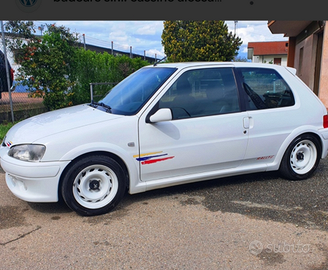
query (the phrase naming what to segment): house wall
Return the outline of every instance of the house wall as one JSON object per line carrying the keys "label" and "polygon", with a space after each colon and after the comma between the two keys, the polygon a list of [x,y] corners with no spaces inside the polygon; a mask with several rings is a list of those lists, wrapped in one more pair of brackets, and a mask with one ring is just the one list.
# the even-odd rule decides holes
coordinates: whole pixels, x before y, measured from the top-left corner
{"label": "house wall", "polygon": [[295,55],[294,66],[297,70],[297,75],[302,79],[305,84],[309,86],[313,91],[314,87],[314,72],[315,68],[316,50],[316,46],[317,36],[315,35],[311,35],[302,41],[296,44],[295,51]]}
{"label": "house wall", "polygon": [[323,35],[323,42],[322,53],[321,64],[320,77],[319,92],[318,96],[325,105],[327,109],[328,107],[328,31],[326,26]]}
{"label": "house wall", "polygon": [[288,56],[288,66],[296,68],[297,74],[303,81],[307,85],[317,94],[328,110],[328,36],[327,21],[270,21],[269,26],[272,33],[277,34],[283,34],[289,37]]}
{"label": "house wall", "polygon": [[281,58],[281,65],[283,66],[287,66],[287,55],[265,55],[261,56],[253,56],[252,61],[252,62],[257,63],[274,63],[274,58]]}

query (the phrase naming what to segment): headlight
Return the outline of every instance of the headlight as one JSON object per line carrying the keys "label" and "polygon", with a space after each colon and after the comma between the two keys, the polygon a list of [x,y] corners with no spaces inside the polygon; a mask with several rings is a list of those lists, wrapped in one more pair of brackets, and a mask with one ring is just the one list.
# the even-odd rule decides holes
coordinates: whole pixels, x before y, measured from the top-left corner
{"label": "headlight", "polygon": [[46,147],[43,145],[39,145],[29,144],[27,145],[20,145],[14,146],[9,150],[8,155],[11,157],[24,161],[40,161],[42,158],[45,152]]}

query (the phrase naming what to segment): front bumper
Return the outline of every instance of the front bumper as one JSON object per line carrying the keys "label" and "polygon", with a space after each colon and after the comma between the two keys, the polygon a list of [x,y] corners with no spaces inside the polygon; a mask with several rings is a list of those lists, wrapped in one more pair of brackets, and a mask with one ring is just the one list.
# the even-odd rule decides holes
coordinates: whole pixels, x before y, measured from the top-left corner
{"label": "front bumper", "polygon": [[32,202],[58,202],[58,187],[61,173],[70,161],[60,162],[26,162],[17,160],[6,155],[2,155],[1,160],[1,166],[6,173],[6,183],[11,192],[17,197],[25,201]]}

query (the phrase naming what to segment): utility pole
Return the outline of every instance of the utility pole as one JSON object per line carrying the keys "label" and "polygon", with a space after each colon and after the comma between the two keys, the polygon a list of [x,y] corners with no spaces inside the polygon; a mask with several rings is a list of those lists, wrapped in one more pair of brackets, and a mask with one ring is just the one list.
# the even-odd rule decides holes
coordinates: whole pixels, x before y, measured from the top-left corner
{"label": "utility pole", "polygon": [[86,43],[85,34],[83,34],[83,40],[84,50],[86,50]]}
{"label": "utility pole", "polygon": [[236,35],[236,30],[238,21],[235,20],[234,23],[234,35]]}

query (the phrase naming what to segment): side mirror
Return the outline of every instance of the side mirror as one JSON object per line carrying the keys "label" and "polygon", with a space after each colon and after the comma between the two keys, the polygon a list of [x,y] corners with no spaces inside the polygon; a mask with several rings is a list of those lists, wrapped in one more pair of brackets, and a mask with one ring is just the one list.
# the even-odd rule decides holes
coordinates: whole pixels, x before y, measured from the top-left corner
{"label": "side mirror", "polygon": [[166,121],[171,121],[172,119],[172,114],[171,109],[167,108],[162,108],[157,111],[152,115],[150,116],[149,121],[150,123],[154,123]]}

